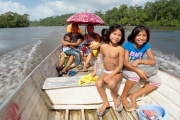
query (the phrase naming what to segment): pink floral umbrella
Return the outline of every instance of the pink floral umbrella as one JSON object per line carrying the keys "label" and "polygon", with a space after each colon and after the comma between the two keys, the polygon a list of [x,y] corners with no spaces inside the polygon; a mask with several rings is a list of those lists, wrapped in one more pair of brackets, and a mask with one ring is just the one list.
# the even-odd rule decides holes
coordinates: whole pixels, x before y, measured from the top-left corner
{"label": "pink floral umbrella", "polygon": [[93,25],[97,24],[104,25],[105,23],[100,17],[95,14],[87,12],[80,12],[82,13],[78,13],[73,15],[66,20],[66,22],[70,23],[85,24],[95,24]]}
{"label": "pink floral umbrella", "polygon": [[[80,12],[82,13],[78,13],[73,15],[66,20],[67,23],[72,23],[83,24],[90,24],[97,25],[98,24],[103,25],[106,23],[97,15],[92,13],[86,12]],[[86,25],[85,26],[85,35],[86,33]]]}

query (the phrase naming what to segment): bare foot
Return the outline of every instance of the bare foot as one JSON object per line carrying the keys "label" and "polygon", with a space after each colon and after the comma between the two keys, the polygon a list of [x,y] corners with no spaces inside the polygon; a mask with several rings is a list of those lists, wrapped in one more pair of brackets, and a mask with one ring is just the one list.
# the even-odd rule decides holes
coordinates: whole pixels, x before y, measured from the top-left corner
{"label": "bare foot", "polygon": [[86,66],[88,68],[91,66],[89,62]]}
{"label": "bare foot", "polygon": [[62,72],[63,74],[67,74],[67,70],[65,69],[63,69]]}
{"label": "bare foot", "polygon": [[97,112],[101,112],[104,111],[109,107],[110,107],[109,103],[105,103],[107,104],[103,104],[99,109],[98,107]]}
{"label": "bare foot", "polygon": [[129,106],[130,105],[128,101],[126,96],[124,97],[125,96],[121,96],[123,106]]}
{"label": "bare foot", "polygon": [[83,71],[84,72],[88,72],[88,70],[86,66],[84,64]]}
{"label": "bare foot", "polygon": [[129,97],[130,101],[131,99],[132,107],[136,109],[137,107],[136,99],[137,97],[133,94],[129,95]]}

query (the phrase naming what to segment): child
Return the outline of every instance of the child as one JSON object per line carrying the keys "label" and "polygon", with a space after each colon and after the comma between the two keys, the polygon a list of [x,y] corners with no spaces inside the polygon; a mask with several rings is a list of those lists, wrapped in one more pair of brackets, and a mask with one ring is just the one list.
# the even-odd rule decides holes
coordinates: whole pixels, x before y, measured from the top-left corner
{"label": "child", "polygon": [[[70,34],[71,33],[66,33],[63,38],[64,38],[64,41],[71,42],[72,38]],[[70,45],[63,45],[63,51],[66,55],[66,51],[71,49],[73,49],[68,46]]]}
{"label": "child", "polygon": [[107,32],[108,34],[108,29],[107,28],[103,28],[101,31],[101,38],[100,36],[101,43],[105,43],[104,42],[106,38]]}
{"label": "child", "polygon": [[[108,31],[108,29],[107,28],[103,28],[101,31],[101,38],[100,36],[101,44],[100,42],[99,47],[98,52],[100,48],[100,47],[105,41]],[[96,71],[97,73],[96,68],[96,64],[94,67],[94,70],[92,74],[91,73],[91,77],[97,76],[96,75]]]}
{"label": "child", "polygon": [[89,38],[90,41],[88,43],[84,43],[84,47],[86,47],[87,51],[86,56],[87,56],[83,67],[83,71],[86,72],[89,70],[87,68],[89,67],[91,58],[92,58],[94,55],[97,59],[98,51],[97,49],[93,49],[94,46],[97,46],[101,43],[97,42],[97,40],[96,35],[93,33],[92,33]]}
{"label": "child", "polygon": [[[136,110],[136,98],[139,96],[152,91],[161,85],[161,83],[160,79],[155,78],[157,77],[156,75],[152,76],[148,76],[148,74],[144,71],[138,68],[138,64],[155,65],[156,63],[156,61],[151,49],[149,42],[150,35],[149,30],[146,26],[140,25],[133,29],[131,33],[128,37],[128,40],[123,46],[125,50],[125,53],[124,66],[127,68],[123,69],[123,76],[127,79],[123,92],[121,96],[123,105],[126,110],[127,111],[131,111]],[[142,79],[148,81],[149,83],[147,84],[139,90],[130,95],[129,97],[132,103],[132,105],[129,104],[127,100],[127,95],[129,91],[137,81],[138,83],[140,79]],[[142,59],[144,54],[145,53],[146,53],[148,57],[148,59]]]}
{"label": "child", "polygon": [[104,87],[104,86],[106,83],[111,91],[116,111],[118,112],[122,111],[123,107],[122,105],[120,96],[118,96],[118,89],[117,84],[121,82],[122,78],[122,72],[121,72],[123,65],[124,49],[120,46],[124,43],[125,39],[125,35],[124,28],[121,26],[117,24],[115,24],[111,26],[110,25],[109,29],[105,43],[101,45],[100,49],[100,53],[102,57],[102,59],[104,66],[104,70],[96,82],[96,84],[97,90],[100,95],[101,99],[102,99],[103,103],[101,107],[97,109],[97,115],[101,116],[105,114],[109,109],[110,107]]}

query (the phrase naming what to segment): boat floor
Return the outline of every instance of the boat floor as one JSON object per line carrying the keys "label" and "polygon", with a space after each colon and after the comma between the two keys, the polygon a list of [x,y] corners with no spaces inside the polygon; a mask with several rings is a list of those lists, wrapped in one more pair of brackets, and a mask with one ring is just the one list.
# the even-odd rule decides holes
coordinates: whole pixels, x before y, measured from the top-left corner
{"label": "boat floor", "polygon": [[113,105],[107,113],[106,113],[101,117],[99,117],[96,113],[97,110],[95,109],[64,109],[52,111],[49,113],[49,117],[48,120],[139,120],[139,118],[137,112],[137,111],[128,112],[123,109],[122,112],[116,112],[114,107]]}
{"label": "boat floor", "polygon": [[[75,70],[79,72],[74,76],[77,76],[86,75],[92,73],[94,70],[94,66],[92,64],[88,69],[88,70],[89,71],[85,72],[82,70],[78,70],[78,68],[77,67],[73,68],[69,69],[71,70]],[[68,75],[67,74],[63,74],[62,78],[63,77],[67,77]]]}

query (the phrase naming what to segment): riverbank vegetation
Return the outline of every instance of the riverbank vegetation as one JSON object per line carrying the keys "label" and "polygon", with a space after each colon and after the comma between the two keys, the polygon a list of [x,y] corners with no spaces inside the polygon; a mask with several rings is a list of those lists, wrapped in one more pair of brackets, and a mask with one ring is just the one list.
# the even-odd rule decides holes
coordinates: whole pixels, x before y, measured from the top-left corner
{"label": "riverbank vegetation", "polygon": [[105,23],[109,25],[114,23],[118,23],[122,25],[126,25],[131,26],[140,24],[144,24],[150,26],[180,26],[180,0],[157,0],[154,2],[146,2],[144,6],[145,7],[135,5],[134,7],[132,6],[128,7],[128,6],[124,4],[122,5],[118,8],[115,7],[110,10],[107,11],[106,10],[104,14],[100,9],[100,11],[96,11],[95,14],[99,15],[105,22]]}
{"label": "riverbank vegetation", "polygon": [[[99,11],[95,11],[95,15],[96,14],[99,16],[105,21],[106,25],[110,25],[116,23],[126,26],[132,26],[140,24],[144,24],[148,26],[180,26],[180,0],[156,0],[153,2],[146,2],[144,6],[140,6],[136,5],[134,6],[128,6],[125,4],[120,5],[119,8],[115,7],[111,9],[104,12],[103,13],[100,9]],[[11,12],[7,12],[7,13],[1,15],[0,18],[0,27],[25,27],[30,25],[31,26],[62,26],[68,24],[65,22],[73,13],[57,16],[50,17],[34,21],[29,22],[28,18],[28,14],[20,15],[16,13]]]}
{"label": "riverbank vegetation", "polygon": [[27,14],[21,15],[15,12],[16,13],[14,13],[10,11],[4,14],[1,14],[0,17],[0,28],[6,28],[21,27],[25,27],[29,26],[29,17],[28,19],[29,15]]}
{"label": "riverbank vegetation", "polygon": [[59,16],[49,17],[42,19],[38,21],[31,21],[30,24],[32,26],[62,26],[67,24],[66,21],[69,17],[73,15],[73,13],[69,13],[71,14],[67,14]]}

